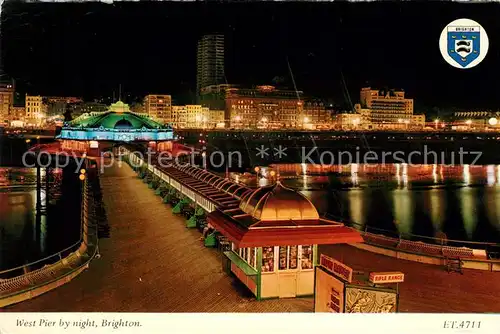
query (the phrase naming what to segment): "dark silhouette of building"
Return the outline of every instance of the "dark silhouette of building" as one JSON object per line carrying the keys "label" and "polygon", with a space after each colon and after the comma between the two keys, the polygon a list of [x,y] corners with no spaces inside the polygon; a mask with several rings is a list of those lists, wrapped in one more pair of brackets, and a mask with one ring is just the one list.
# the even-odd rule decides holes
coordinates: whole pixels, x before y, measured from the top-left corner
{"label": "dark silhouette of building", "polygon": [[208,86],[221,84],[225,83],[224,66],[224,35],[212,34],[210,35],[205,35],[198,41],[197,58],[197,96],[199,96],[201,89]]}

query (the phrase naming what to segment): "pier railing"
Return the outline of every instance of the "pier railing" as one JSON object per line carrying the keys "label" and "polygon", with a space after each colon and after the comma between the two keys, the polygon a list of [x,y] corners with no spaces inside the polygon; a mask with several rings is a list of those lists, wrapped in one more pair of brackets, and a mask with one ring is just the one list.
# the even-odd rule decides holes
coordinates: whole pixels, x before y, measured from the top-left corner
{"label": "pier railing", "polygon": [[433,256],[471,258],[481,258],[495,260],[500,260],[500,243],[447,239],[444,235],[440,238],[400,232],[363,225],[329,214],[325,214],[326,218],[341,222],[360,231],[366,243],[378,246],[416,253],[424,254]]}
{"label": "pier railing", "polygon": [[61,260],[70,254],[78,249],[83,241],[84,240],[80,238],[78,241],[66,248],[56,253],[35,261],[16,267],[1,271],[0,272],[0,279],[5,279],[23,275],[43,267],[54,263]]}

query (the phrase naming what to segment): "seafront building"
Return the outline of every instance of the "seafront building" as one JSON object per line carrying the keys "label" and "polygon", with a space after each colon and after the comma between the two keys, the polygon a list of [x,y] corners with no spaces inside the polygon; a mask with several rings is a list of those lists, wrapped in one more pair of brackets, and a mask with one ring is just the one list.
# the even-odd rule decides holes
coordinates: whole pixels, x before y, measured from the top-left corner
{"label": "seafront building", "polygon": [[376,124],[385,124],[383,123],[393,124],[398,123],[399,120],[410,122],[413,114],[413,99],[405,98],[405,92],[401,90],[396,90],[392,89],[388,90],[384,90],[372,89],[371,87],[361,88],[360,97],[360,103],[362,108],[370,109],[370,122]]}
{"label": "seafront building", "polygon": [[198,41],[197,54],[197,63],[196,94],[199,95],[203,88],[208,86],[222,84],[225,82],[224,66],[224,36],[219,34],[208,34],[210,35],[205,35]]}
{"label": "seafront building", "polygon": [[[342,127],[373,129],[384,129],[399,130],[424,128],[425,124],[425,115],[421,114],[414,114],[414,100],[406,97],[404,90],[386,89],[373,89],[370,87],[361,88],[360,95],[360,103],[354,105],[354,110],[355,114],[359,115],[359,119],[355,116],[345,116],[337,117],[336,125]],[[345,124],[342,120],[345,120],[351,124]]]}
{"label": "seafront building", "polygon": [[314,128],[318,125],[329,124],[332,120],[322,101],[306,98],[302,91],[280,89],[270,85],[263,85],[250,88],[244,88],[225,84],[206,87],[201,91],[201,104],[211,109],[224,110],[226,127],[241,129],[280,129],[291,128],[295,129]]}
{"label": "seafront building", "polygon": [[8,123],[11,117],[11,108],[13,107],[14,93],[14,88],[12,84],[8,83],[0,83],[0,124],[4,123],[4,124]]}
{"label": "seafront building", "polygon": [[41,125],[46,115],[47,110],[46,106],[43,102],[42,96],[33,96],[26,94],[25,99],[25,116],[27,125],[37,126]]}
{"label": "seafront building", "polygon": [[[53,96],[43,97],[43,103],[47,105],[47,116],[49,117],[61,115],[65,114],[69,105],[74,105],[83,103],[83,99],[76,97]],[[76,117],[77,115],[76,109],[74,113]],[[98,110],[91,110],[94,111],[100,111]]]}
{"label": "seafront building", "polygon": [[469,130],[481,130],[494,129],[500,127],[499,121],[500,119],[500,111],[484,110],[477,110],[475,111],[458,111],[454,113],[453,118],[452,125],[452,129],[468,131]]}
{"label": "seafront building", "polygon": [[111,147],[117,142],[132,142],[145,143],[153,149],[164,150],[168,148],[173,138],[173,132],[172,128],[156,121],[147,115],[134,113],[130,110],[129,106],[121,101],[118,101],[110,106],[106,112],[93,112],[84,114],[70,122],[65,123],[58,138],[61,142],[61,148],[68,150],[73,150],[87,153],[93,156],[98,156],[103,152]]}
{"label": "seafront building", "polygon": [[211,110],[207,107],[203,107],[202,105],[185,105],[181,106],[172,106],[172,115],[169,123],[175,128],[207,128],[207,129],[219,127],[224,127],[224,110]]}
{"label": "seafront building", "polygon": [[172,121],[172,99],[171,95],[161,94],[148,94],[144,99],[144,112],[151,117],[156,119],[164,123],[168,123]]}

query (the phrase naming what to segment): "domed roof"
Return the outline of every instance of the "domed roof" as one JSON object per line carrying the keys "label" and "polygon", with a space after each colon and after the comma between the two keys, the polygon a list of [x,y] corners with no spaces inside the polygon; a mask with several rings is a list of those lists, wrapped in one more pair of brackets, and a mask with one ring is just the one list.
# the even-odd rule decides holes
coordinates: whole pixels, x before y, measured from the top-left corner
{"label": "domed roof", "polygon": [[67,127],[99,128],[109,129],[132,130],[155,129],[170,129],[170,126],[160,123],[156,120],[151,118],[147,115],[143,114],[138,114],[130,111],[129,106],[121,101],[118,101],[110,106],[109,110],[105,112],[95,112],[87,114],[84,114],[70,122]]}
{"label": "domed roof", "polygon": [[132,129],[133,127],[132,123],[128,120],[124,118],[117,121],[114,126],[115,129]]}
{"label": "domed roof", "polygon": [[278,181],[275,186],[262,187],[257,189],[242,201],[239,208],[246,213],[261,221],[307,220],[316,220],[320,218],[317,210],[313,204],[305,197],[301,194],[291,189],[285,187]]}
{"label": "domed roof", "polygon": [[126,104],[120,100],[110,106],[109,110],[115,112],[130,112],[130,109],[128,104]]}

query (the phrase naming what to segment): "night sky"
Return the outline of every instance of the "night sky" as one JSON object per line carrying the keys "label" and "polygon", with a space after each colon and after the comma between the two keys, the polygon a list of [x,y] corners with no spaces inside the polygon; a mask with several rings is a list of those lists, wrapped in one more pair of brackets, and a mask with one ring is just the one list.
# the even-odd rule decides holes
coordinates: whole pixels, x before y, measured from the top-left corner
{"label": "night sky", "polygon": [[[88,99],[103,95],[110,96],[120,82],[131,97],[154,93],[172,94],[176,103],[189,103],[194,96],[196,73],[196,46],[198,38],[204,33],[218,32],[226,35],[226,75],[228,82],[245,85],[268,84],[276,77],[282,77],[284,86],[293,87],[287,64],[288,59],[298,88],[307,95],[332,99],[339,105],[348,105],[347,90],[354,104],[359,100],[359,89],[366,84],[379,87],[403,88],[416,102],[417,112],[451,108],[498,109],[500,105],[500,4],[414,3],[228,3],[224,4],[182,3],[50,4],[34,4],[10,2],[4,6],[2,16],[2,52],[5,72],[17,79],[18,90],[33,94],[82,96]],[[484,61],[473,69],[462,70],[452,67],[442,59],[438,45],[441,30],[450,22],[459,18],[469,18],[477,21],[487,30],[491,46]]]}

